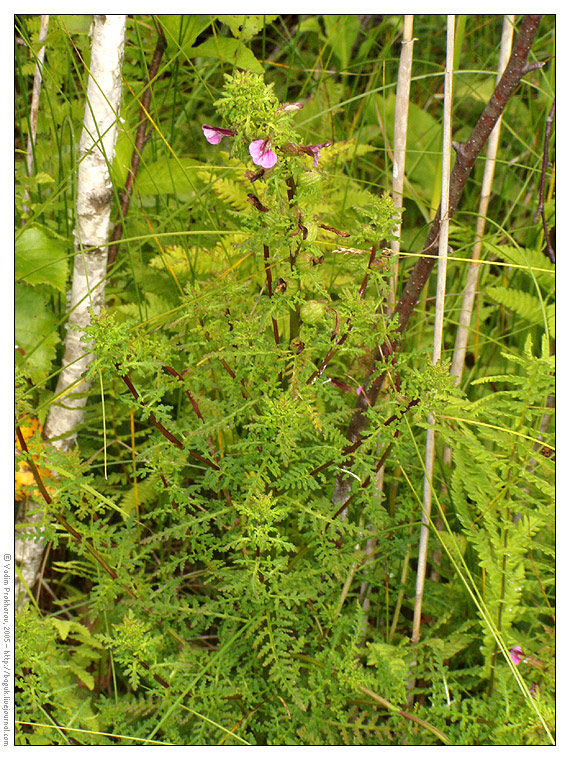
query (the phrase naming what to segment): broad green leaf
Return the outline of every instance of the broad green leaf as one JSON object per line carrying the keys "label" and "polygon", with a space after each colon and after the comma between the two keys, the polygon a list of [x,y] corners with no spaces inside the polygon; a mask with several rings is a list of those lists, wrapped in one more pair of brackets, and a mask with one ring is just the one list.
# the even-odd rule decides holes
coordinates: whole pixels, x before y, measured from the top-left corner
{"label": "broad green leaf", "polygon": [[360,23],[356,15],[345,14],[341,15],[335,14],[324,14],[323,17],[327,36],[327,40],[338,60],[342,69],[345,69],[350,61],[352,49],[360,30]]}
{"label": "broad green leaf", "polygon": [[126,183],[131,162],[134,146],[134,135],[129,128],[128,124],[122,118],[118,131],[117,138],[112,166],[112,179],[116,188],[123,188]]}
{"label": "broad green leaf", "polygon": [[315,32],[321,34],[321,28],[318,19],[314,16],[310,16],[306,17],[303,17],[299,23],[298,29],[299,33]]}
{"label": "broad green leaf", "polygon": [[237,67],[250,70],[255,73],[264,74],[263,67],[253,54],[243,43],[236,39],[219,37],[210,39],[195,48],[192,48],[191,52],[193,57],[201,56],[215,58]]}
{"label": "broad green leaf", "polygon": [[167,41],[168,49],[179,50],[189,57],[191,55],[190,51],[197,38],[210,24],[212,19],[207,15],[197,15],[186,14],[182,15],[159,15],[159,20]]}
{"label": "broad green leaf", "polygon": [[66,15],[64,14],[57,17],[65,31],[71,34],[88,34],[91,27],[93,16],[89,14],[84,14]]}
{"label": "broad green leaf", "polygon": [[46,285],[64,293],[66,289],[68,268],[67,262],[69,247],[65,241],[56,238],[44,229],[39,227],[27,227],[15,241],[15,276],[17,281],[23,281],[33,285]]}
{"label": "broad green leaf", "polygon": [[243,41],[248,41],[260,31],[262,30],[264,26],[276,19],[278,15],[252,14],[239,14],[237,15],[218,15],[217,18],[223,23],[230,27],[232,34],[237,38]]}
{"label": "broad green leaf", "polygon": [[196,182],[195,178],[197,169],[204,169],[204,164],[190,159],[180,159],[164,158],[143,167],[139,173],[137,180],[137,188],[141,195],[159,195],[172,194],[178,196],[192,194],[196,189]]}
{"label": "broad green leaf", "polygon": [[50,372],[52,363],[56,355],[55,347],[60,340],[57,328],[57,319],[52,310],[48,308],[43,295],[38,291],[27,285],[20,283],[15,284],[15,335],[16,345],[25,351],[25,356],[17,350],[16,355],[17,362],[22,365],[24,373],[31,378],[34,383],[40,383]]}
{"label": "broad green leaf", "polygon": [[[410,101],[409,107],[406,164],[406,176],[414,192],[411,196],[420,195],[423,200],[431,203],[434,184],[440,171],[442,128],[433,116]],[[378,125],[380,120],[383,124],[383,129],[378,129],[378,139],[383,143],[382,133],[384,129],[388,137],[390,146],[393,146],[395,103],[395,95],[391,93],[384,97],[374,94],[365,108],[365,118],[368,123]],[[405,184],[404,194],[409,198],[410,191]]]}

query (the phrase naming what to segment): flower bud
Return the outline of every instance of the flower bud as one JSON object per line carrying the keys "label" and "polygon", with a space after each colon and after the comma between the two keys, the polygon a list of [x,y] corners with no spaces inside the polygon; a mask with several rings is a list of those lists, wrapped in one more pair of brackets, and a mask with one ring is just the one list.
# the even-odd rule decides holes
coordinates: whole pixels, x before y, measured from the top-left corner
{"label": "flower bud", "polygon": [[310,300],[302,305],[300,311],[300,315],[302,322],[308,325],[313,325],[319,323],[324,317],[326,309],[325,304],[315,300]]}

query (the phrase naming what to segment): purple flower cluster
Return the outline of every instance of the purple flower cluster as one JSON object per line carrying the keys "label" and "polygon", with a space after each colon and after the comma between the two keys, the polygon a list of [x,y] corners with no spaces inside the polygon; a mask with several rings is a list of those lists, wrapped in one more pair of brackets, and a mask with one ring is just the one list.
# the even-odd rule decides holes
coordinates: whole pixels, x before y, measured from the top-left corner
{"label": "purple flower cluster", "polygon": [[[249,146],[249,152],[254,164],[265,169],[270,169],[274,167],[278,159],[276,154],[273,149],[269,138],[261,138],[251,142]],[[224,137],[232,137],[236,135],[236,130],[220,128],[204,124],[202,128],[205,138],[211,144],[215,145],[219,144]],[[321,149],[332,145],[331,141],[323,144],[300,146],[288,146],[292,149],[287,152],[298,154],[306,154],[313,157],[313,167],[317,167]],[[295,111],[303,107],[301,103],[293,103],[281,106],[278,110],[283,111]]]}
{"label": "purple flower cluster", "polygon": [[[266,169],[272,168],[277,163],[277,156],[272,149],[269,138],[256,140],[250,143],[249,150],[253,163]],[[202,130],[207,141],[211,144],[216,145],[225,137],[232,137],[236,134],[235,130],[221,128],[208,125],[202,125]]]}

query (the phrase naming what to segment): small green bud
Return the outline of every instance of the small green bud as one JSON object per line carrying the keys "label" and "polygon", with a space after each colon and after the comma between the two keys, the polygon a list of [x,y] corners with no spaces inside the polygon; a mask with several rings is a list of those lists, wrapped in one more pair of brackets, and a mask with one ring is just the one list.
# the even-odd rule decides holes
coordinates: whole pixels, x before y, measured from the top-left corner
{"label": "small green bud", "polygon": [[313,325],[319,323],[324,317],[326,309],[325,304],[315,300],[310,300],[301,306],[300,315],[302,322],[308,325]]}
{"label": "small green bud", "polygon": [[306,240],[309,242],[313,242],[317,239],[318,225],[311,223],[307,223],[307,235]]}

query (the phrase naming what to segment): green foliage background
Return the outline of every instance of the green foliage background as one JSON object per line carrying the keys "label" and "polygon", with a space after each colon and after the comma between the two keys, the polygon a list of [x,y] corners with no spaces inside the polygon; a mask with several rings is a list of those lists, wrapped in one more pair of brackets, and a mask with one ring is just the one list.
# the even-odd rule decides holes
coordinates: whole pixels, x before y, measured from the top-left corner
{"label": "green foliage background", "polygon": [[[554,601],[553,414],[554,268],[545,255],[542,225],[534,222],[545,122],[554,93],[554,22],[545,16],[530,54],[547,65],[526,78],[506,110],[464,378],[457,389],[448,370],[474,231],[484,161],[478,161],[451,227],[443,361],[431,367],[434,283],[430,283],[409,325],[386,389],[368,415],[368,429],[346,472],[346,430],[376,349],[394,330],[388,316],[390,252],[370,258],[370,246],[389,243],[393,212],[389,199],[395,89],[402,29],[401,16],[134,16],[128,19],[121,129],[112,168],[117,200],[127,176],[150,59],[160,24],[168,44],[152,88],[152,132],[144,150],[116,264],[108,275],[106,312],[89,330],[95,346],[92,386],[76,452],[44,451],[55,495],[44,527],[49,546],[41,590],[17,618],[18,744],[199,744],[210,745],[545,744],[554,732]],[[17,16],[16,75],[16,315],[18,420],[47,416],[61,359],[73,247],[77,147],[83,114],[90,17],[51,15],[32,178],[23,161],[40,17]],[[445,18],[417,15],[400,265],[402,283],[417,257],[439,200]],[[453,139],[466,138],[493,88],[502,16],[459,16]],[[437,460],[433,483],[434,521],[430,542],[442,555],[425,587],[421,642],[410,646],[427,416],[436,417]],[[252,183],[248,141],[270,135],[280,150],[276,170]],[[346,519],[334,515],[333,485],[340,470],[354,485]],[[236,129],[236,137],[211,147],[203,137],[202,123]],[[326,144],[315,168],[311,156],[286,150],[284,146]],[[553,167],[546,176],[548,225],[554,225]],[[517,644],[530,656],[515,669],[507,652]],[[299,112],[275,113],[277,103],[304,102]],[[83,537],[76,542],[55,518],[59,514]],[[443,464],[443,446],[452,447],[452,467]],[[386,453],[383,483],[377,481],[378,463]]]}

